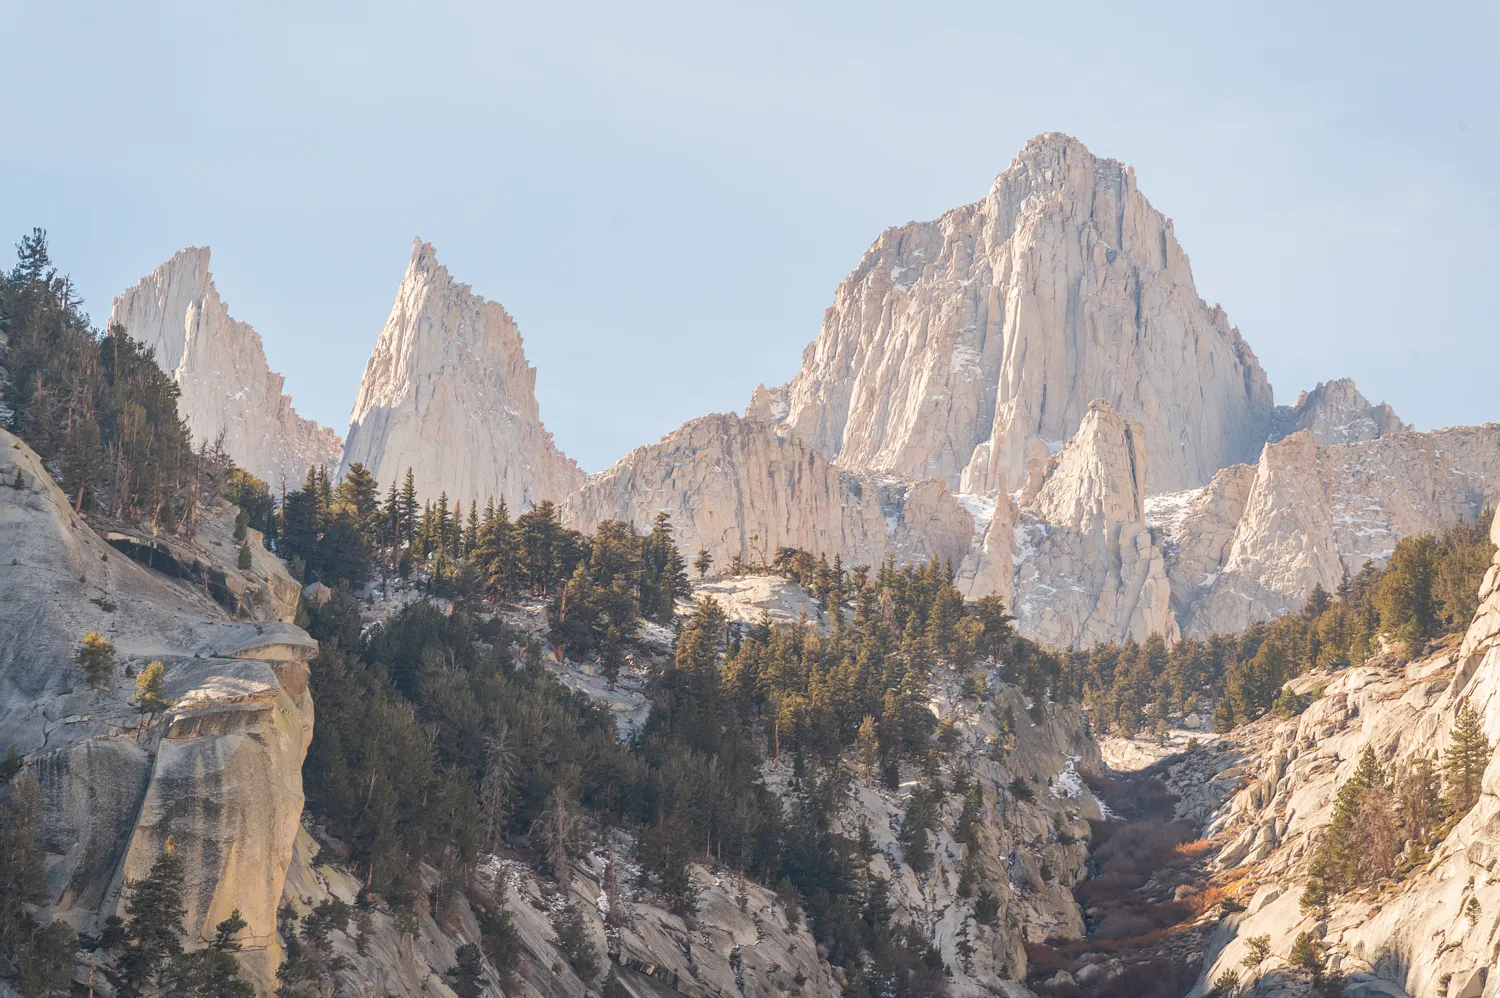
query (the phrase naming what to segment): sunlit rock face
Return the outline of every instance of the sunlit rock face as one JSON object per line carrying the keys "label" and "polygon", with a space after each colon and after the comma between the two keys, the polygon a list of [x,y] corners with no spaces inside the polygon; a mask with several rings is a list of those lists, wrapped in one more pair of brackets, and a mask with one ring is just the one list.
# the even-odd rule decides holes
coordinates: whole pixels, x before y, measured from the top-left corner
{"label": "sunlit rock face", "polygon": [[818,337],[804,352],[802,370],[784,387],[757,390],[747,415],[785,423],[815,448],[848,469],[912,478],[935,477],[966,493],[1014,490],[1079,428],[1093,399],[1101,398],[1144,428],[1149,493],[1201,486],[1225,465],[1254,460],[1271,427],[1272,391],[1254,355],[1220,309],[1201,300],[1170,221],[1145,201],[1128,166],[1094,156],[1076,139],[1050,132],[1030,141],[983,199],[931,221],[887,229],[840,286]]}
{"label": "sunlit rock face", "polygon": [[[95,532],[75,513],[34,452],[0,429],[0,476],[10,483],[19,467],[26,487],[0,487],[0,635],[0,745],[14,746],[43,790],[41,839],[48,853],[46,881],[50,911],[82,931],[97,933],[123,906],[122,883],[143,878],[170,839],[183,862],[186,941],[194,949],[212,939],[215,925],[238,909],[246,922],[241,960],[262,994],[272,992],[280,953],[275,921],[304,803],[301,768],[314,728],[308,669],[318,644],[291,623],[297,587],[276,558],[259,550],[247,569],[238,568],[230,506],[207,512],[197,539],[173,538],[168,556],[225,576],[217,599],[208,598],[208,586],[148,571]],[[164,663],[164,694],[173,705],[149,724],[131,701],[136,687],[124,669],[140,672],[152,660]],[[117,652],[117,670],[96,689],[90,689],[74,659],[85,633],[103,634]],[[248,543],[259,549],[261,539],[252,530]],[[232,614],[220,600],[237,602]]]}
{"label": "sunlit rock face", "polygon": [[197,441],[214,442],[222,432],[225,448],[237,463],[278,491],[283,481],[294,488],[302,482],[309,466],[337,467],[343,444],[335,432],[297,414],[284,390],[284,378],[269,368],[260,336],[250,325],[232,318],[213,284],[208,247],[191,247],[178,253],[114,301],[109,323],[123,327],[129,336],[152,348],[157,361],[176,381],[180,387],[179,410]]}
{"label": "sunlit rock face", "polygon": [[362,462],[382,484],[400,481],[410,467],[420,494],[434,499],[442,492],[461,502],[503,497],[514,513],[546,498],[559,502],[583,482],[584,473],[558,449],[541,421],[535,393],[536,370],[527,363],[518,326],[502,306],[472,293],[470,286],[455,282],[430,245],[417,240],[391,312],[368,360],[351,417],[343,463]]}
{"label": "sunlit rock face", "polygon": [[1472,521],[1500,497],[1500,424],[1424,432],[1402,431],[1352,443],[1319,444],[1308,429],[1266,446],[1256,466],[1225,469],[1205,490],[1190,498],[1190,508],[1168,545],[1168,572],[1185,632],[1195,635],[1237,632],[1254,621],[1300,607],[1316,584],[1332,592],[1346,575],[1355,575],[1367,560],[1382,565],[1402,537]]}
{"label": "sunlit rock face", "polygon": [[1360,392],[1352,379],[1344,378],[1316,385],[1313,391],[1300,393],[1293,406],[1276,406],[1270,440],[1279,440],[1293,433],[1306,430],[1317,443],[1349,443],[1375,439],[1385,435],[1411,429],[1410,425],[1402,423],[1390,405],[1383,403],[1373,404]]}
{"label": "sunlit rock face", "polygon": [[646,531],[660,511],[670,513],[677,547],[690,554],[706,549],[720,568],[739,558],[754,564],[770,563],[780,547],[793,547],[844,560],[845,565],[879,565],[889,554],[900,564],[927,562],[932,556],[957,567],[964,557],[973,536],[973,520],[938,481],[885,481],[840,470],[798,438],[764,423],[722,413],[693,420],[654,444],[635,450],[610,469],[591,478],[563,507],[567,524],[588,531],[604,520],[624,520]]}

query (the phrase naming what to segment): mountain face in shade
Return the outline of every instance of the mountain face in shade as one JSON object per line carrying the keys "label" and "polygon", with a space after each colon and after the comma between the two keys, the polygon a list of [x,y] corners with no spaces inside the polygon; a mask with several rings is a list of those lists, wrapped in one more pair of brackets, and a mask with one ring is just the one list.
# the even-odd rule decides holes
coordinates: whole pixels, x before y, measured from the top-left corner
{"label": "mountain face in shade", "polygon": [[382,485],[400,481],[409,467],[423,496],[435,497],[442,492],[461,502],[503,497],[514,513],[546,498],[559,502],[582,483],[585,476],[575,463],[560,452],[541,421],[535,394],[535,370],[527,363],[519,330],[504,307],[473,294],[468,285],[457,283],[438,261],[431,245],[417,241],[391,311],[366,367],[351,417],[342,467],[362,461]]}
{"label": "mountain face in shade", "polygon": [[1272,390],[1252,351],[1221,310],[1198,297],[1187,257],[1175,239],[1171,222],[1145,200],[1129,167],[1093,155],[1076,139],[1050,132],[1032,139],[981,201],[950,211],[937,220],[886,229],[838,289],[817,339],[804,351],[802,369],[786,386],[756,391],[748,415],[786,423],[813,446],[848,469],[910,478],[936,477],[965,492],[1013,491],[1079,428],[1093,399],[1105,399],[1122,417],[1142,423],[1149,460],[1146,487],[1153,493],[1202,485],[1226,465],[1254,460],[1272,424]]}
{"label": "mountain face in shade", "polygon": [[192,246],[181,251],[115,300],[109,323],[121,325],[131,337],[151,347],[160,366],[175,378],[180,389],[179,409],[197,441],[213,441],[223,432],[225,448],[235,461],[277,491],[284,478],[290,488],[301,483],[310,465],[337,466],[343,444],[332,430],[299,416],[284,391],[284,378],[269,368],[260,336],[250,325],[232,318],[215,287],[209,267],[210,249]]}

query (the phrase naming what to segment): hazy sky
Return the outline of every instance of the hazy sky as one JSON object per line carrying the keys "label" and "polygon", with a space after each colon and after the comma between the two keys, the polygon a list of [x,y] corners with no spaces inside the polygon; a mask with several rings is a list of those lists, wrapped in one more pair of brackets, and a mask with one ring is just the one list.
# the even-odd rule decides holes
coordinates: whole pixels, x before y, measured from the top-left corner
{"label": "hazy sky", "polygon": [[235,317],[255,325],[300,412],[344,431],[364,362],[389,310],[415,235],[432,242],[455,277],[508,307],[521,326],[547,426],[587,470],[597,470],[698,414],[743,408],[753,386],[790,378],[842,278],[881,229],[979,199],[1031,134],[1058,129],[1136,167],[1141,190],[1175,222],[1204,298],[1222,303],[1259,355],[1282,402],[1318,381],[1347,374],[1420,428],[1499,419],[1500,161],[1500,3],[1445,4],[813,3],[151,3],[0,0],[0,237],[12,243],[34,224],[49,230],[55,260],[75,277],[96,323],[107,318],[111,298],[186,244],[211,245],[216,283]]}

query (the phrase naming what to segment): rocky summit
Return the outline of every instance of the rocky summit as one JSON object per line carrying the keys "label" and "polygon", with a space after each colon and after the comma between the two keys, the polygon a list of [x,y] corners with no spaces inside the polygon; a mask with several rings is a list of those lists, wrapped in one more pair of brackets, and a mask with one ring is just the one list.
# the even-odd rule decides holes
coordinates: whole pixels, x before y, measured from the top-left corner
{"label": "rocky summit", "polygon": [[550,433],[543,427],[534,391],[536,371],[526,361],[518,326],[502,306],[473,294],[468,286],[454,281],[429,244],[416,241],[392,310],[368,360],[351,416],[342,467],[360,461],[381,483],[396,482],[411,468],[423,493],[430,499],[443,492],[459,502],[503,498],[512,510],[521,511],[545,499],[559,502],[583,482],[583,472],[557,448]]}
{"label": "rocky summit", "polygon": [[284,482],[295,488],[311,465],[337,466],[343,444],[334,431],[298,416],[283,388],[283,377],[270,369],[259,334],[250,325],[232,318],[213,283],[208,247],[184,249],[115,299],[109,321],[154,350],[156,361],[179,383],[179,409],[197,440],[213,444],[222,435],[224,447],[237,463],[278,490]]}
{"label": "rocky summit", "polygon": [[1198,297],[1187,256],[1177,242],[1170,222],[1147,202],[1128,166],[1095,156],[1074,138],[1050,132],[1030,141],[982,200],[935,219],[884,231],[837,290],[817,339],[805,349],[801,371],[785,386],[756,393],[752,414],[784,421],[813,447],[851,469],[911,478],[935,477],[966,492],[1012,491],[1078,430],[1093,399],[1102,398],[1144,427],[1151,493],[1204,485],[1222,466],[1254,459],[1272,423],[1272,390],[1253,353],[1223,311]]}

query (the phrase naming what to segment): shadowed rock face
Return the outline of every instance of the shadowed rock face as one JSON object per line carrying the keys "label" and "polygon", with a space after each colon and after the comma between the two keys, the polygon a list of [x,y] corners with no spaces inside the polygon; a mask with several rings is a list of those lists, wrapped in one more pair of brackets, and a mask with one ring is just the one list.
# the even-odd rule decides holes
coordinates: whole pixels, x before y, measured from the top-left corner
{"label": "shadowed rock face", "polygon": [[181,390],[179,409],[197,441],[214,441],[222,431],[226,449],[238,464],[267,482],[274,492],[284,480],[296,488],[311,465],[336,466],[343,446],[335,432],[298,416],[283,389],[283,377],[269,369],[259,334],[249,325],[231,318],[212,281],[209,248],[192,247],[181,251],[115,300],[109,323],[121,325],[131,337],[151,347],[159,364],[177,381]]}
{"label": "shadowed rock face", "polygon": [[[199,585],[150,572],[104,541],[76,516],[33,452],[0,430],[0,474],[9,483],[17,466],[24,470],[27,488],[0,486],[0,634],[0,745],[16,745],[43,789],[49,889],[55,913],[81,929],[94,930],[121,906],[123,881],[144,877],[170,836],[185,864],[188,938],[206,942],[216,924],[237,907],[247,920],[245,963],[263,991],[269,991],[278,958],[274,920],[302,809],[301,765],[313,729],[307,665],[318,647],[303,631],[275,617],[290,609],[283,596],[294,584],[270,556],[243,572],[234,564],[236,547],[212,541],[233,528],[227,509],[205,518],[215,524],[192,541],[172,540],[179,558],[189,553],[233,581],[239,592],[266,594],[243,602],[245,617],[234,619]],[[154,659],[165,663],[166,696],[176,705],[147,727],[130,701],[134,686],[122,673],[127,664],[137,671]],[[90,691],[74,658],[84,633],[103,633],[117,650],[120,669],[100,690]]]}
{"label": "shadowed rock face", "polygon": [[789,424],[799,436],[846,468],[912,478],[936,477],[966,493],[1013,489],[1079,428],[1091,401],[1101,397],[1144,428],[1149,471],[1145,487],[1153,493],[1202,485],[1227,464],[1253,460],[1270,427],[1273,394],[1256,358],[1222,311],[1197,297],[1189,264],[1166,219],[1137,190],[1133,171],[1115,161],[1096,158],[1076,139],[1050,132],[1030,141],[984,199],[930,222],[909,224],[884,231],[838,290],[818,339],[804,351],[802,371],[784,387],[757,390],[747,415]]}
{"label": "shadowed rock face", "polygon": [[501,306],[473,294],[468,285],[456,283],[436,258],[432,246],[418,241],[387,321],[366,367],[352,414],[342,467],[361,461],[382,485],[400,482],[410,467],[419,490],[428,499],[446,491],[451,499],[464,502],[502,496],[515,514],[546,498],[559,502],[583,482],[584,473],[559,451],[541,421],[534,391],[536,371],[527,362],[517,325]]}

